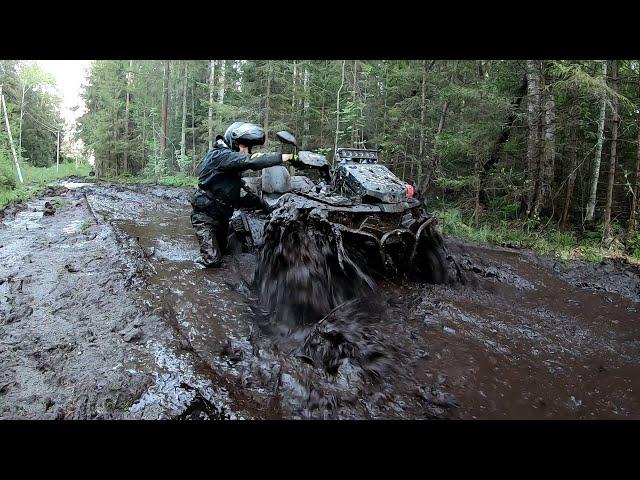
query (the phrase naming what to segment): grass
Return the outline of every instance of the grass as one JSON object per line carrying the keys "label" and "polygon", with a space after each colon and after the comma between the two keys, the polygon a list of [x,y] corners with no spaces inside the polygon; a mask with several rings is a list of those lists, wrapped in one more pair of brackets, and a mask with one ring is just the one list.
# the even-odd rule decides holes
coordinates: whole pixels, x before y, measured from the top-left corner
{"label": "grass", "polygon": [[24,182],[22,185],[16,180],[16,185],[14,189],[5,184],[0,185],[0,208],[2,208],[12,201],[27,200],[35,196],[49,184],[53,181],[71,176],[84,177],[88,176],[91,168],[87,165],[81,165],[76,169],[75,163],[61,163],[58,170],[55,165],[50,167],[35,167],[27,165],[22,165],[22,170]]}
{"label": "grass", "polygon": [[470,216],[456,208],[446,207],[432,212],[438,217],[444,234],[448,236],[476,242],[487,243],[513,247],[530,249],[541,255],[550,256],[565,260],[577,259],[597,263],[601,262],[606,258],[622,258],[631,263],[640,263],[640,251],[635,242],[640,246],[640,239],[632,239],[626,252],[623,245],[615,244],[607,249],[601,245],[601,233],[592,231],[590,235],[579,237],[573,232],[562,232],[555,227],[549,226],[545,231],[536,229],[526,222],[515,220],[508,220],[486,217],[476,226]]}

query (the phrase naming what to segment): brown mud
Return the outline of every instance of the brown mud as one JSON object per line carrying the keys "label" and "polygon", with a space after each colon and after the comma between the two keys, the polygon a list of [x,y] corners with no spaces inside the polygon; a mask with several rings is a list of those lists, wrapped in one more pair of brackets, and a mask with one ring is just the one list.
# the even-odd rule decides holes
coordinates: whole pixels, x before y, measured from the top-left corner
{"label": "brown mud", "polygon": [[[640,273],[631,267],[611,262],[601,264],[563,263],[528,252],[448,240],[449,249],[469,281],[463,285],[424,285],[394,279],[336,299],[328,315],[310,322],[274,322],[252,283],[259,258],[250,254],[226,255],[221,269],[202,269],[195,263],[199,249],[189,221],[189,190],[165,187],[75,183],[46,190],[42,197],[5,211],[0,225],[0,418],[144,418],[203,419],[252,418],[480,418],[640,418]],[[54,215],[43,215],[46,201],[55,206]]]}

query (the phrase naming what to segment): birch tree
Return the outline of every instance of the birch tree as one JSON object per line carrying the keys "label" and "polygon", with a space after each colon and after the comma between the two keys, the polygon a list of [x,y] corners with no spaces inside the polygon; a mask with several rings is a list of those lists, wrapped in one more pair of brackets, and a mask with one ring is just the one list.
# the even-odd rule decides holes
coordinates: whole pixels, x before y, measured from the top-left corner
{"label": "birch tree", "polygon": [[[607,97],[603,91],[600,106],[600,112],[597,137],[596,149],[591,180],[591,184],[588,202],[586,208],[585,221],[593,221],[595,210],[596,199],[598,184],[601,163],[602,151],[604,139],[604,129],[606,113]],[[607,73],[607,60],[602,60],[602,77],[604,81],[606,81]]]}
{"label": "birch tree", "polygon": [[[638,210],[640,209],[640,199],[638,198],[640,194],[640,110],[637,117],[637,124],[638,128],[637,139],[636,158],[635,169],[633,179],[632,196],[630,210],[629,231],[634,233],[637,229]],[[638,93],[640,99],[640,75],[638,78]]]}
{"label": "birch tree", "polygon": [[130,107],[131,93],[133,69],[133,60],[129,60],[129,66],[126,77],[127,77],[127,87],[126,91],[124,129],[125,127],[124,138],[125,144],[124,148],[123,159],[123,168],[125,172],[129,171],[128,159],[129,153],[129,139],[130,141],[129,130],[130,117],[129,113]]}
{"label": "birch tree", "polygon": [[527,159],[527,183],[526,196],[527,216],[534,214],[535,206],[537,200],[536,195],[539,190],[538,185],[540,161],[540,112],[541,94],[539,61],[533,60],[527,60],[527,122],[528,126]]}
{"label": "birch tree", "polygon": [[226,83],[225,79],[226,75],[226,60],[220,60],[220,67],[218,83],[219,83],[218,98],[218,102],[220,105],[224,104],[224,100],[226,91]]}
{"label": "birch tree", "polygon": [[208,119],[208,147],[210,151],[213,147],[213,141],[214,137],[213,130],[213,114],[214,92],[215,65],[215,60],[209,60],[210,71],[209,72],[209,84],[208,82],[209,90]]}

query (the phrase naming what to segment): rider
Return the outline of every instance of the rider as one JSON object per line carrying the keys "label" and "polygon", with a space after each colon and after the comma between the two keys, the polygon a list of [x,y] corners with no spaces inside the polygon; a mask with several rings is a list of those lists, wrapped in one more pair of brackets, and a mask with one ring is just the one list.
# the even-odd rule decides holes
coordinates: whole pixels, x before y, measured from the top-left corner
{"label": "rider", "polygon": [[265,141],[265,132],[260,126],[246,122],[234,122],[226,131],[224,136],[218,135],[212,149],[205,155],[199,177],[198,189],[191,198],[193,209],[191,221],[200,245],[202,259],[201,263],[206,267],[220,267],[222,255],[226,249],[230,218],[234,210],[242,205],[240,191],[245,186],[240,172],[250,169],[254,171],[281,164],[292,159],[293,155],[276,153],[258,153],[252,154],[251,150],[254,145],[263,145]]}

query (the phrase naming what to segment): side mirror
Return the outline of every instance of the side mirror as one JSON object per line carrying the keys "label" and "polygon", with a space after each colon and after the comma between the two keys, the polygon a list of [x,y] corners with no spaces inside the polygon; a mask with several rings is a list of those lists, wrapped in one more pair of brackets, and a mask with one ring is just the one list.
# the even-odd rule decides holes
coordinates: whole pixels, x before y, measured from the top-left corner
{"label": "side mirror", "polygon": [[293,145],[299,149],[296,139],[290,132],[284,131],[280,131],[276,133],[276,136],[281,143]]}

